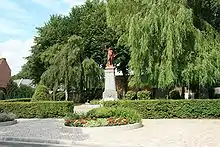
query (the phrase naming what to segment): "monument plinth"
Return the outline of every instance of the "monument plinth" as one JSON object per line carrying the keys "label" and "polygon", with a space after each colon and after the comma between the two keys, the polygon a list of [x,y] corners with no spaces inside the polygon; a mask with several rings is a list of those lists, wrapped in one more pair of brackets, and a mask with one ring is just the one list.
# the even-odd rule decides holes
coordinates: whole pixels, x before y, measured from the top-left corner
{"label": "monument plinth", "polygon": [[116,55],[113,51],[112,47],[111,49],[110,47],[108,50],[108,61],[106,65],[105,72],[105,89],[103,93],[103,100],[106,101],[113,101],[118,99],[116,88],[115,79],[115,67],[113,65],[113,60]]}
{"label": "monument plinth", "polygon": [[106,101],[111,101],[111,100],[113,101],[118,99],[116,88],[115,79],[115,68],[113,67],[107,67],[105,70],[105,89],[103,93],[103,100]]}

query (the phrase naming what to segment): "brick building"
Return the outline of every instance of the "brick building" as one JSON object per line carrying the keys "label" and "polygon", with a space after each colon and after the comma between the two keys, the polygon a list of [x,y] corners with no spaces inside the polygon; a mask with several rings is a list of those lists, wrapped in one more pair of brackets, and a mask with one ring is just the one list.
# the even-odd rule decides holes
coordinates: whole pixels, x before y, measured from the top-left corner
{"label": "brick building", "polygon": [[5,89],[7,86],[11,78],[11,70],[8,64],[7,63],[6,59],[5,58],[1,58],[0,56],[0,89]]}

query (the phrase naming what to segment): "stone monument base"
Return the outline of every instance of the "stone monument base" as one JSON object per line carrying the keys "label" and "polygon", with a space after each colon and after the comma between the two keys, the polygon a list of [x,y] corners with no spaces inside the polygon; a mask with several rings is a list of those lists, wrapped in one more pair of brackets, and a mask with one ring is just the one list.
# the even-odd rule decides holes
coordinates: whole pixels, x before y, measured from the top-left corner
{"label": "stone monument base", "polygon": [[113,90],[105,90],[103,93],[103,100],[106,101],[111,101],[118,100],[117,91]]}
{"label": "stone monument base", "polygon": [[118,100],[118,97],[116,89],[115,78],[115,68],[113,67],[107,67],[105,70],[105,89],[103,93],[103,100],[106,101]]}

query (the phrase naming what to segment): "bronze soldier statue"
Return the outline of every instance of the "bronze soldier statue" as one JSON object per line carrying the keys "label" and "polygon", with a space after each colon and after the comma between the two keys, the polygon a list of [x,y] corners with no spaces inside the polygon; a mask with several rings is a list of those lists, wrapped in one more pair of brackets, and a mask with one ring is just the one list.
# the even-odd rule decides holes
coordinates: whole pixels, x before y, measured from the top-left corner
{"label": "bronze soldier statue", "polygon": [[107,49],[104,49],[108,51],[108,58],[107,62],[106,67],[113,67],[113,61],[116,56],[116,55],[112,48],[111,47]]}

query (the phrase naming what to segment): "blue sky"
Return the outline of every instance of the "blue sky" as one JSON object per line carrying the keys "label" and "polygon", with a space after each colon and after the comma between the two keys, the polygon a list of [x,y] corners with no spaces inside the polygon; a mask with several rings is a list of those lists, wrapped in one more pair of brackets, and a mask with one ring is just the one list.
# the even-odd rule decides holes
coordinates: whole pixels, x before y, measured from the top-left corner
{"label": "blue sky", "polygon": [[17,74],[20,70],[22,65],[26,62],[23,58],[30,54],[29,50],[33,44],[33,38],[36,34],[36,27],[43,25],[49,18],[51,14],[62,14],[66,15],[70,11],[72,6],[84,4],[85,0],[0,0],[0,57],[6,58],[12,71],[12,75]]}

